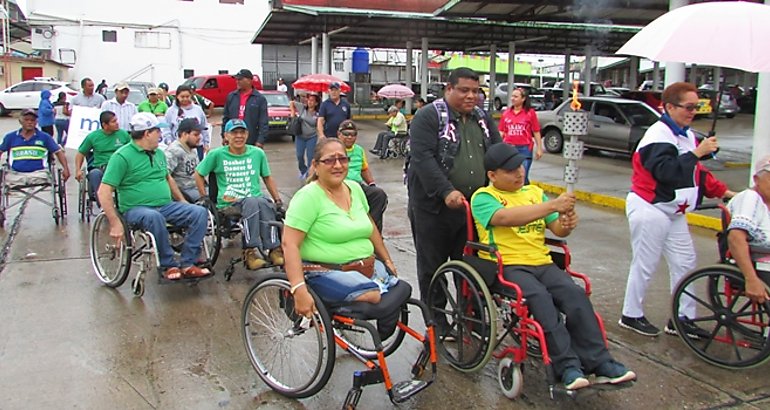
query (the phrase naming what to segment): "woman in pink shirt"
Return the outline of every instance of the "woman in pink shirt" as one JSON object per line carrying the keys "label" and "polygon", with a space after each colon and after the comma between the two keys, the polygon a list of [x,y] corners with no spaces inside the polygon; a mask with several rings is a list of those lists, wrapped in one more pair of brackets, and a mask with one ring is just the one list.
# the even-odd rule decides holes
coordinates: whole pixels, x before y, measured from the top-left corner
{"label": "woman in pink shirt", "polygon": [[521,154],[527,158],[524,163],[525,169],[525,184],[529,184],[529,171],[531,166],[533,155],[533,143],[536,142],[537,146],[535,153],[535,159],[539,160],[543,154],[540,130],[540,125],[536,115],[535,110],[531,108],[531,103],[525,90],[521,88],[515,88],[512,93],[510,108],[504,111],[499,122],[499,129],[504,142],[515,146]]}

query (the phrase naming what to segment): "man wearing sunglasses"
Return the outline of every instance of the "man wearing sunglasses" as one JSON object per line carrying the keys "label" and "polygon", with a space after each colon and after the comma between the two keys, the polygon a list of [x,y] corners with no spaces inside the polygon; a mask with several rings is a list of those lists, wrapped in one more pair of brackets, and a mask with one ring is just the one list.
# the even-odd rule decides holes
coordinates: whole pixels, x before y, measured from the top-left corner
{"label": "man wearing sunglasses", "polygon": [[358,182],[362,187],[367,199],[370,210],[369,212],[379,231],[382,232],[383,216],[388,204],[388,198],[384,190],[376,186],[374,178],[368,165],[364,148],[356,143],[358,132],[356,124],[351,120],[344,120],[338,128],[337,137],[344,144],[349,160],[348,173],[346,179]]}
{"label": "man wearing sunglasses", "polygon": [[[657,336],[661,331],[645,318],[643,306],[647,286],[658,265],[661,255],[665,256],[670,272],[671,293],[685,274],[695,268],[695,251],[685,215],[700,203],[703,195],[710,198],[731,197],[735,194],[712,175],[699,161],[715,152],[718,148],[717,139],[712,136],[698,143],[689,127],[693,120],[698,102],[697,88],[692,84],[683,82],[670,84],[663,92],[664,113],[658,122],[651,126],[640,141],[632,159],[633,172],[631,190],[627,197],[626,212],[630,229],[632,257],[620,326],[646,336]],[[679,315],[689,336],[695,338],[708,336],[706,332],[689,319],[695,316],[695,300],[687,299],[680,306]],[[669,334],[677,334],[670,319],[664,330]]]}

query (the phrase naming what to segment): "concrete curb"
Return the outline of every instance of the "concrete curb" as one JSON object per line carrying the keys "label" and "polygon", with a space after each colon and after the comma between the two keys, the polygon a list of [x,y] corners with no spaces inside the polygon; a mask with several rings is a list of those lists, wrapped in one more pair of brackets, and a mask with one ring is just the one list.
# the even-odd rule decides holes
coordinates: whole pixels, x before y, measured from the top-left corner
{"label": "concrete curb", "polygon": [[751,164],[750,163],[742,162],[725,162],[724,161],[723,166],[727,168],[749,168]]}
{"label": "concrete curb", "polygon": [[[575,194],[578,200],[602,206],[621,210],[625,210],[625,200],[620,198],[590,192],[575,190]],[[721,220],[718,218],[692,213],[686,215],[689,225],[701,227],[721,232],[722,228]],[[566,191],[565,187],[531,180],[531,184],[539,187],[547,192],[555,194],[560,194]]]}

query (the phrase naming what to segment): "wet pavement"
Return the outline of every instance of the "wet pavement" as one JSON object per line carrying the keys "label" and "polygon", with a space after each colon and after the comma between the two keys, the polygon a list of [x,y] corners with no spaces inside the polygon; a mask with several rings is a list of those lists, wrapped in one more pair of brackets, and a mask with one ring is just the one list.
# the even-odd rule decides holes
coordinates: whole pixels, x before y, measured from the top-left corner
{"label": "wet pavement", "polygon": [[[248,361],[239,325],[243,298],[260,273],[245,271],[240,265],[229,283],[218,275],[193,287],[181,284],[159,285],[149,278],[143,298],[133,297],[128,282],[116,290],[105,287],[94,276],[88,254],[89,226],[78,221],[76,181],[67,182],[69,213],[66,223],[56,228],[47,206],[30,200],[18,218],[18,208],[11,211],[0,235],[2,262],[0,274],[0,409],[120,408],[125,409],[305,409],[338,408],[351,384],[353,371],[364,369],[358,362],[340,352],[329,384],[316,396],[298,401],[284,398],[263,385]],[[436,384],[400,407],[407,409],[531,408],[630,409],[770,408],[768,364],[752,370],[729,371],[706,364],[692,354],[678,338],[665,335],[655,338],[640,337],[617,327],[631,254],[626,219],[620,210],[579,203],[580,226],[569,239],[576,270],[590,275],[595,290],[591,298],[597,311],[604,317],[611,353],[638,373],[639,382],[623,391],[588,391],[576,400],[550,401],[541,362],[526,359],[523,395],[513,403],[503,396],[497,384],[495,359],[477,374],[463,374],[441,362]],[[402,277],[416,286],[414,252],[406,212],[406,190],[402,183],[401,160],[370,159],[377,182],[390,196],[383,235]],[[591,153],[582,161],[579,188],[624,197],[630,174],[629,157]],[[299,187],[293,143],[285,137],[266,146],[274,177],[286,202]],[[724,133],[722,158],[737,162],[746,161],[751,118],[738,116]],[[669,317],[668,275],[662,266],[648,288],[647,317],[661,328]],[[405,379],[420,347],[409,340],[387,361],[396,380]],[[532,166],[533,179],[560,185],[564,160],[551,154]],[[714,231],[692,228],[700,267],[717,260]],[[361,409],[393,408],[380,384],[365,388],[360,404]],[[748,182],[748,169],[726,167],[719,160],[712,166],[732,185]],[[383,126],[377,121],[365,121],[359,142],[368,149]],[[217,266],[221,273],[228,258],[238,255],[237,242],[226,246]],[[0,131],[4,133],[15,127],[15,119],[1,118]],[[417,314],[411,322],[421,328]]]}

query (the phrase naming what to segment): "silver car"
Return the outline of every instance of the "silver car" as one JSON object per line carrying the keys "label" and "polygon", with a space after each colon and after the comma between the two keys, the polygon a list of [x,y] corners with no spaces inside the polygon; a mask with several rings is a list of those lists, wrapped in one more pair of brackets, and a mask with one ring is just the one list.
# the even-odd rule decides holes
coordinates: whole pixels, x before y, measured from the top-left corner
{"label": "silver car", "polygon": [[[658,121],[660,114],[643,102],[614,97],[583,97],[579,99],[582,105],[582,109],[588,111],[588,135],[582,138],[585,148],[590,148],[631,154],[635,151],[639,141],[650,126]],[[543,144],[546,150],[551,153],[558,153],[562,151],[565,137],[562,131],[563,113],[570,108],[571,99],[564,102],[552,111],[542,111],[537,113],[543,137]]]}
{"label": "silver car", "polygon": [[[529,84],[523,83],[514,83],[514,87],[524,89],[527,93],[530,99],[530,105],[537,111],[545,110],[545,104],[543,92]],[[494,107],[498,112],[508,105],[508,82],[502,82],[497,85],[494,94]]]}

